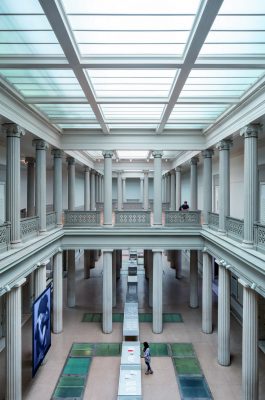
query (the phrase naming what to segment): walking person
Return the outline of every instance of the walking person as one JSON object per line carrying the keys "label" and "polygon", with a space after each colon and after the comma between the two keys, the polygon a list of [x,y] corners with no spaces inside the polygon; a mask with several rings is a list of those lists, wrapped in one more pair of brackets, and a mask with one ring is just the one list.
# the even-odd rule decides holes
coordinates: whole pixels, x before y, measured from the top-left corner
{"label": "walking person", "polygon": [[144,346],[143,349],[144,356],[146,367],[147,365],[147,369],[145,373],[146,375],[151,374],[153,374],[153,370],[152,370],[150,365],[151,361],[151,355],[149,345],[147,342],[144,342],[143,345]]}

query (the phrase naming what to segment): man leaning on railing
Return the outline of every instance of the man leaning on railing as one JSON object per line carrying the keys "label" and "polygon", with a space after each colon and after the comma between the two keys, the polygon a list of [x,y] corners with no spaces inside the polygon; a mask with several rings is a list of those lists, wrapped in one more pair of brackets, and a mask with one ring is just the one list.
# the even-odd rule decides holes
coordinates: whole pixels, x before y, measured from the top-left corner
{"label": "man leaning on railing", "polygon": [[187,211],[189,209],[189,205],[188,205],[187,201],[183,201],[185,202],[179,207],[179,211],[184,211],[182,210]]}

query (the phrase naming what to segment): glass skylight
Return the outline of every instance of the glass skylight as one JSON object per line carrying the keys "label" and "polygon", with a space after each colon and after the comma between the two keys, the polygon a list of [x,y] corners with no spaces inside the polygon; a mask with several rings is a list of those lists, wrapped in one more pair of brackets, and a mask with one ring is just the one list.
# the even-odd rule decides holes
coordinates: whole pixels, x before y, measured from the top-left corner
{"label": "glass skylight", "polygon": [[37,107],[52,120],[55,119],[64,119],[66,123],[70,119],[75,119],[80,121],[90,119],[95,119],[95,116],[89,104],[36,104]]}
{"label": "glass skylight", "polygon": [[104,113],[105,118],[106,118],[110,121],[119,119],[124,121],[129,120],[137,120],[141,121],[145,119],[152,119],[158,121],[160,117],[163,110],[164,106],[163,104],[139,104],[135,105],[131,104],[116,104],[110,105],[106,104],[102,104],[101,107]]}
{"label": "glass skylight", "polygon": [[133,151],[117,151],[117,155],[119,159],[146,159],[148,156],[149,152],[147,151],[141,151],[135,150]]}
{"label": "glass skylight", "polygon": [[220,104],[176,104],[171,114],[168,122],[174,123],[186,120],[190,122],[200,122],[203,120],[213,121],[223,112],[224,112],[228,105]]}

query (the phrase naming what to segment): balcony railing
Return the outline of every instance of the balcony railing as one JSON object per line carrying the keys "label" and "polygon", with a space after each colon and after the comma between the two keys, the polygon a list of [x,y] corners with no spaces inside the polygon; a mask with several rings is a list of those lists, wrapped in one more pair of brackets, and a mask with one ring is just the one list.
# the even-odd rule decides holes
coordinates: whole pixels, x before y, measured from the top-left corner
{"label": "balcony railing", "polygon": [[255,231],[255,239],[256,249],[261,252],[265,253],[265,224],[257,223],[256,223],[254,227]]}
{"label": "balcony railing", "polygon": [[244,231],[244,221],[242,220],[231,217],[226,217],[225,225],[227,233],[227,236],[230,237],[235,240],[241,242],[243,241]]}
{"label": "balcony railing", "polygon": [[83,226],[84,227],[96,226],[100,225],[100,211],[71,211],[65,210],[64,213],[64,226],[67,227]]}
{"label": "balcony railing", "polygon": [[181,227],[185,226],[189,227],[194,226],[199,226],[201,223],[201,211],[165,211],[165,226],[181,226]]}
{"label": "balcony railing", "polygon": [[37,236],[39,228],[39,217],[35,216],[31,217],[29,217],[21,219],[20,222],[20,232],[21,240],[23,240],[28,239],[32,237]]}
{"label": "balcony railing", "polygon": [[47,230],[49,230],[55,228],[56,224],[56,213],[54,211],[46,213],[46,226]]}
{"label": "balcony railing", "polygon": [[211,212],[209,212],[209,226],[211,229],[218,230],[219,226],[219,214]]}
{"label": "balcony railing", "polygon": [[130,210],[132,211],[115,211],[115,226],[130,227],[135,227],[150,226],[151,222],[150,219],[150,211]]}
{"label": "balcony railing", "polygon": [[10,241],[10,224],[8,223],[4,223],[6,224],[0,225],[0,252],[4,252],[8,250]]}

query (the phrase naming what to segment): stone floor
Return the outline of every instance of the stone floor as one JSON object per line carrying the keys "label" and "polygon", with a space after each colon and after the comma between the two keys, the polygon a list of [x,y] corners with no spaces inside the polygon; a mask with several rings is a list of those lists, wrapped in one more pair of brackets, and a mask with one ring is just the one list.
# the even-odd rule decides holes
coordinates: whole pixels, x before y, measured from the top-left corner
{"label": "stone floor", "polygon": [[[177,312],[182,314],[184,323],[165,323],[162,334],[153,334],[151,323],[140,323],[140,340],[152,342],[188,342],[192,343],[213,396],[214,400],[238,400],[242,398],[241,391],[241,344],[242,336],[241,327],[232,316],[231,322],[231,344],[232,362],[230,367],[223,367],[217,364],[217,298],[214,299],[214,333],[209,335],[201,333],[201,307],[197,309],[190,309],[188,305],[188,271],[186,259],[183,263],[183,276],[181,280],[175,279],[174,270],[170,269],[164,258],[163,273],[163,312]],[[31,320],[23,328],[23,400],[46,400],[50,399],[69,351],[73,342],[122,342],[122,323],[114,323],[112,334],[103,334],[99,323],[81,323],[83,312],[102,312],[102,264],[100,260],[91,272],[91,279],[83,280],[82,263],[82,256],[78,263],[76,301],[77,305],[72,310],[64,306],[64,330],[62,334],[52,336],[52,346],[47,356],[45,364],[41,366],[34,379],[31,379]],[[94,357],[89,374],[84,399],[95,400],[116,400],[118,386],[120,357]],[[162,400],[166,396],[167,400],[180,399],[178,387],[172,362],[170,357],[152,357],[153,375],[145,376],[144,371],[144,363],[142,363],[142,391],[144,400]],[[144,274],[140,274],[138,288],[139,307],[142,312],[149,312],[147,284]],[[121,277],[117,284],[117,306],[113,311],[122,312],[126,291],[126,271],[122,271]],[[265,355],[259,351],[260,391],[259,400],[265,399]],[[3,375],[0,379],[0,400],[4,399],[3,388]],[[1,364],[4,368],[3,351],[0,355]]]}

